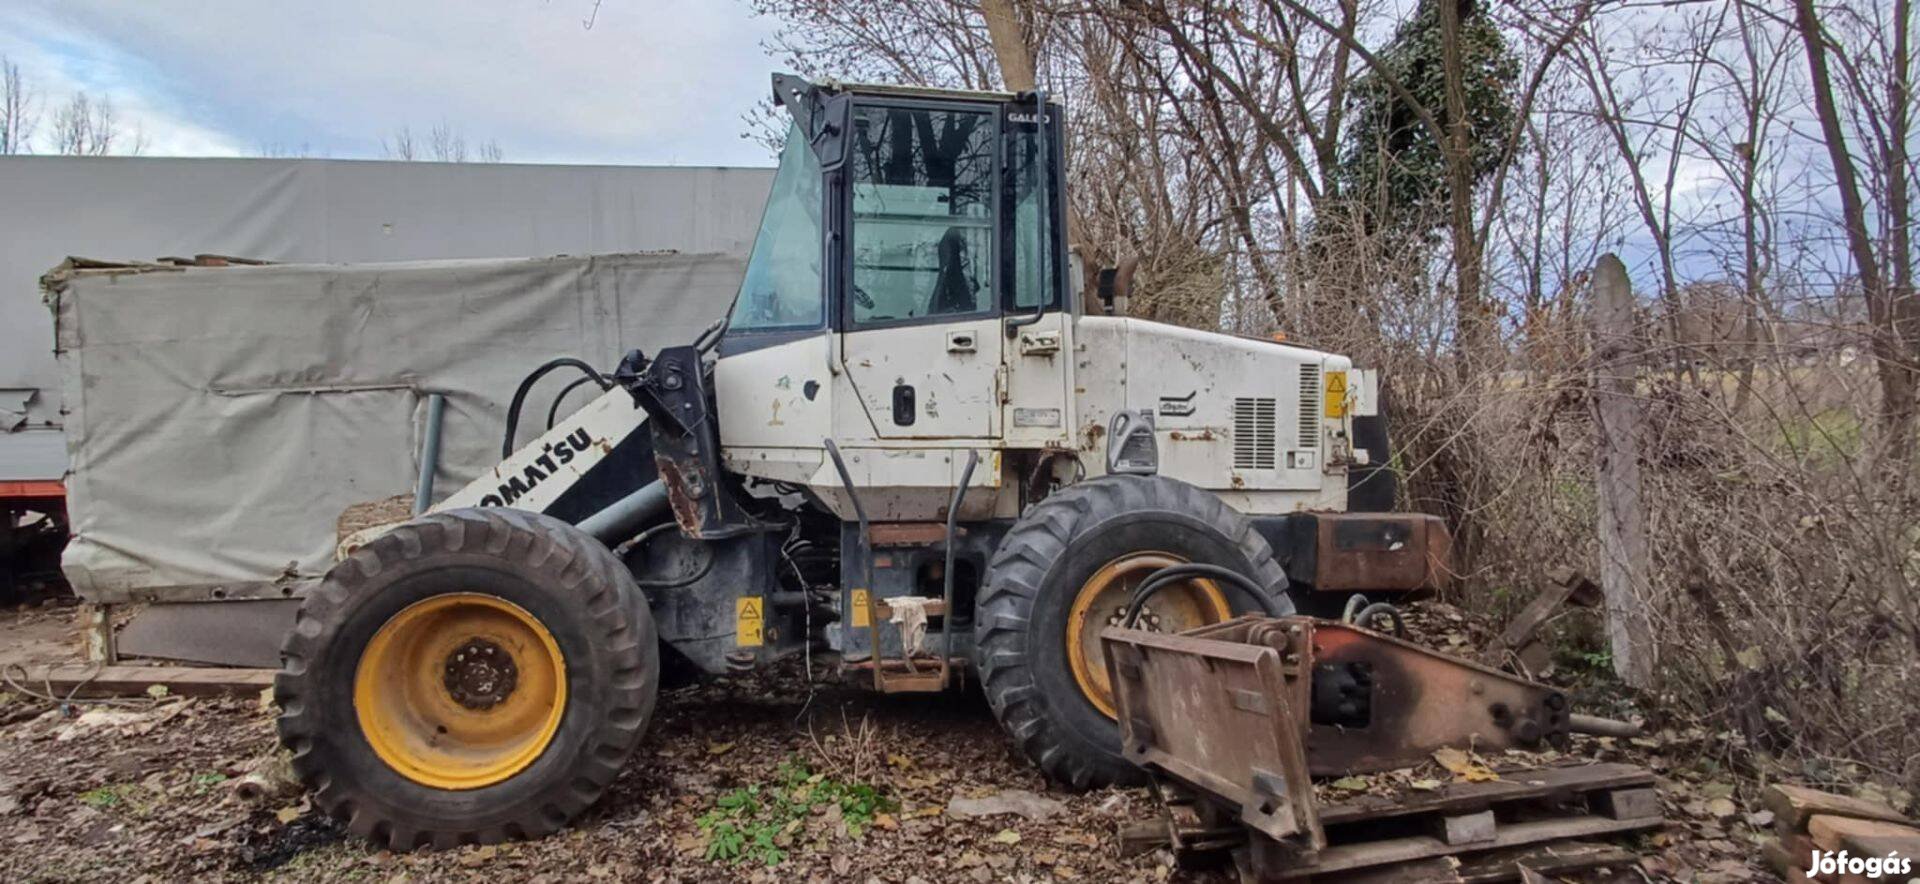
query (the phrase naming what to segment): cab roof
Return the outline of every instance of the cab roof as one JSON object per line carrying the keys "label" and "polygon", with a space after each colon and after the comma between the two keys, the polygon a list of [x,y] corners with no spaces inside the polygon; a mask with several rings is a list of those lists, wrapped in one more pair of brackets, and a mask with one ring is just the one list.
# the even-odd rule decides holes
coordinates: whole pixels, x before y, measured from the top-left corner
{"label": "cab roof", "polygon": [[[784,104],[786,96],[781,95],[782,80],[790,78],[788,82],[798,81],[826,93],[838,93],[953,100],[989,101],[999,103],[1013,102],[1020,98],[1019,94],[1006,91],[955,89],[937,87],[851,82],[830,78],[809,82],[795,75],[774,74],[776,100]],[[1062,104],[1058,96],[1049,96],[1048,104]]]}

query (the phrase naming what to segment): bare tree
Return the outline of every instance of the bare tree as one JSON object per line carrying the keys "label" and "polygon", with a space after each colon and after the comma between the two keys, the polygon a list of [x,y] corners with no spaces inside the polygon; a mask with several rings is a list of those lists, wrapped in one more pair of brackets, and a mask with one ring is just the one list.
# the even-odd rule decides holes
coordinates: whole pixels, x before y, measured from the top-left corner
{"label": "bare tree", "polygon": [[[1869,222],[1861,179],[1841,116],[1841,88],[1832,75],[1830,57],[1845,52],[1830,37],[1812,0],[1796,0],[1794,24],[1803,42],[1809,71],[1809,83],[1841,210],[1840,224],[1872,326],[1871,346],[1875,357],[1882,397],[1881,442],[1885,454],[1895,466],[1888,476],[1904,484],[1909,479],[1916,398],[1916,356],[1920,356],[1920,301],[1916,301],[1909,276],[1901,277],[1905,287],[1890,286]],[[1891,110],[1899,115],[1884,121],[1900,129],[1883,134],[1880,171],[1901,184],[1898,195],[1888,192],[1889,214],[1899,213],[1893,220],[1903,251],[1907,246],[1906,142],[1908,138],[1906,108],[1910,74],[1906,50],[1912,11],[1907,0],[1896,0],[1897,15],[1892,23],[1896,52],[1889,66],[1889,90],[1897,103]],[[1898,273],[1910,273],[1911,254],[1897,255]],[[1854,69],[1853,60],[1843,59],[1843,65]],[[1890,167],[1898,159],[1899,169]]]}
{"label": "bare tree", "polygon": [[294,145],[276,141],[263,141],[258,146],[256,152],[258,156],[268,158],[306,158],[312,155],[310,143],[304,142]]}
{"label": "bare tree", "polygon": [[410,127],[403,125],[389,136],[382,139],[382,154],[386,159],[404,161],[413,161],[421,158]]}
{"label": "bare tree", "polygon": [[0,55],[0,156],[27,153],[38,121],[39,101],[34,89],[24,78],[17,63]]}
{"label": "bare tree", "polygon": [[439,162],[463,163],[470,160],[485,163],[498,163],[504,159],[504,151],[496,140],[488,139],[470,150],[466,137],[448,123],[442,122],[431,126],[424,141],[416,137],[409,126],[401,126],[391,135],[382,139],[382,152],[385,159],[404,161],[429,160]]}
{"label": "bare tree", "polygon": [[444,122],[435,125],[430,129],[427,147],[430,158],[442,162],[465,162],[467,158],[467,146],[465,138]]}
{"label": "bare tree", "polygon": [[145,151],[145,137],[137,131],[124,131],[110,96],[96,99],[81,90],[55,111],[52,121],[52,134],[55,151],[60,154],[74,156],[104,156],[112,154],[137,155]]}

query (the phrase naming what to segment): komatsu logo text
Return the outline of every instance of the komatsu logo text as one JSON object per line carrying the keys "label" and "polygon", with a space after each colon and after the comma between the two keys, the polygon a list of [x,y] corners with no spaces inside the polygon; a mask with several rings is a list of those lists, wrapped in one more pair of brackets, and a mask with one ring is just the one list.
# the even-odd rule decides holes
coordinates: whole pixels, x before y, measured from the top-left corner
{"label": "komatsu logo text", "polygon": [[568,464],[579,454],[584,453],[594,441],[587,429],[581,428],[556,442],[543,445],[541,453],[517,475],[507,476],[495,493],[486,495],[480,501],[481,506],[507,506],[513,504],[546,479],[558,472],[561,466]]}

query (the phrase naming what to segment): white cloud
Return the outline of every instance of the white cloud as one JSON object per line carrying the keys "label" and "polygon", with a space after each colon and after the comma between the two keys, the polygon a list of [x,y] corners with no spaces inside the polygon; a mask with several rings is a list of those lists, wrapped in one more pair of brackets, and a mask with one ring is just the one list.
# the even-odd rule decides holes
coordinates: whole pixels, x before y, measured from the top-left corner
{"label": "white cloud", "polygon": [[231,154],[273,145],[331,156],[379,156],[382,137],[405,125],[417,134],[444,122],[473,142],[497,140],[509,161],[766,165],[764,149],[740,139],[742,113],[767,97],[770,62],[758,46],[771,27],[735,0],[606,0],[591,31],[582,26],[593,0],[512,0],[500,2],[338,0],[323,4],[224,2],[141,4],[23,0],[0,14],[0,49],[43,80],[114,96],[125,118],[140,120],[152,154]]}

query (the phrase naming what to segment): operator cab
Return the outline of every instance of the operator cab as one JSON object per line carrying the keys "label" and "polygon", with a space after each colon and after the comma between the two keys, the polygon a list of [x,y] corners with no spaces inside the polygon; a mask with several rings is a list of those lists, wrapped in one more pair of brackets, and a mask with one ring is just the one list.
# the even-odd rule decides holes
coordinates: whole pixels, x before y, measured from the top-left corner
{"label": "operator cab", "polygon": [[[819,402],[826,432],[778,439],[729,432],[726,445],[817,445],[824,436],[855,446],[880,440],[998,440],[1041,429],[1034,446],[1066,441],[1066,368],[1056,359],[1069,305],[1065,255],[1060,106],[1038,95],[813,83],[787,75],[774,76],[775,98],[793,117],[769,200],[720,351],[722,359],[807,339],[826,339],[833,378],[809,378],[847,402],[828,405],[815,395],[791,406],[802,412]],[[1018,343],[1023,329],[1045,338],[1043,364],[1023,366]],[[1014,386],[1031,387],[1019,420],[1003,406]]]}
{"label": "operator cab", "polygon": [[1044,97],[1022,94],[811,83],[796,77],[775,75],[775,100],[793,115],[769,201],[729,323],[730,351],[828,327],[843,331],[980,316],[1030,317],[1062,304],[1065,217],[1060,210],[1060,114],[1038,112]]}

